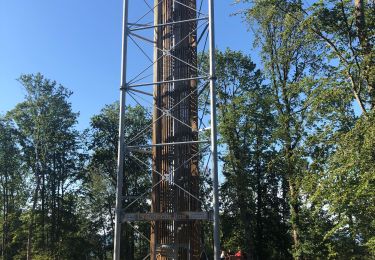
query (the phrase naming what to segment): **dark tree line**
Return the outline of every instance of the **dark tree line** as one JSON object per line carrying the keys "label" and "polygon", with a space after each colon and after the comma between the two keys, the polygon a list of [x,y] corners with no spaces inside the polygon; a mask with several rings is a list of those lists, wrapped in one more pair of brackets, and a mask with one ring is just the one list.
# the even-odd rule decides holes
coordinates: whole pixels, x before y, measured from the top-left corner
{"label": "dark tree line", "polygon": [[[251,259],[373,259],[375,255],[375,98],[374,37],[375,7],[373,1],[349,0],[311,1],[264,0],[244,1],[248,8],[243,11],[244,22],[254,33],[254,43],[262,63],[256,65],[248,55],[230,49],[217,53],[217,73],[218,113],[221,169],[221,241],[223,249],[234,251],[242,248]],[[113,244],[118,118],[118,103],[113,103],[104,107],[99,114],[92,116],[89,128],[81,132],[77,130],[78,113],[74,112],[68,98],[73,94],[67,88],[45,78],[40,74],[20,76],[19,81],[25,89],[25,100],[0,118],[0,247],[2,259],[111,259]],[[150,191],[150,159],[148,154],[136,154],[137,159],[127,155],[123,204],[130,211],[148,212],[150,207],[149,202],[145,197],[133,204],[134,197]],[[124,259],[143,259],[147,254],[149,243],[141,234],[149,237],[150,227],[145,224],[131,225],[123,224],[122,255]],[[146,144],[150,137],[138,135],[151,121],[149,112],[138,106],[128,106],[126,140],[134,140],[133,144]],[[202,200],[210,201],[209,173],[201,162]],[[212,243],[210,225],[203,225],[205,248],[210,256]],[[200,66],[207,66],[204,57]]]}

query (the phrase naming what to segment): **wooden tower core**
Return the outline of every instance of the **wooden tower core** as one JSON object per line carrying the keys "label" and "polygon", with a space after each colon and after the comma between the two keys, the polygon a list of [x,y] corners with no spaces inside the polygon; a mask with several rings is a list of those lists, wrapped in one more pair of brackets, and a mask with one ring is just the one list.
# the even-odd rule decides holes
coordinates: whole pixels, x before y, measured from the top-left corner
{"label": "wooden tower core", "polygon": [[[175,214],[200,211],[200,202],[192,196],[199,197],[198,144],[190,141],[198,141],[198,105],[197,80],[192,78],[197,78],[197,36],[196,29],[197,23],[196,0],[155,0],[154,23],[161,26],[155,26],[154,37],[155,42],[154,51],[154,82],[159,82],[154,85],[154,120],[152,140],[154,144],[172,144],[170,145],[154,146],[152,151],[153,163],[153,185],[157,185],[152,192],[152,213],[170,213]],[[151,222],[151,259],[199,259],[201,234],[200,236],[199,220],[156,220]]]}

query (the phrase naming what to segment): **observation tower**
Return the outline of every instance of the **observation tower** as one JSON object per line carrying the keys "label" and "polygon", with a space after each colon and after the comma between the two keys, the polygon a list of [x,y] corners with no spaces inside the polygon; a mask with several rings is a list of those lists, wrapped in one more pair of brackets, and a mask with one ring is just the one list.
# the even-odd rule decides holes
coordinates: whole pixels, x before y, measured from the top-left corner
{"label": "observation tower", "polygon": [[[213,221],[213,235],[215,259],[219,259],[219,242],[217,144],[214,48],[214,23],[213,0],[124,0],[123,13],[123,32],[120,105],[119,140],[114,241],[114,260],[120,259],[121,236],[121,224],[125,223],[133,227],[137,232],[137,222],[146,222],[150,224],[150,235],[138,234],[149,241],[149,251],[145,253],[144,259],[180,259],[185,260],[200,259],[203,252],[201,227],[203,221]],[[124,200],[123,188],[124,184],[124,173],[132,174],[131,169],[126,169],[125,162],[126,157],[145,167],[149,167],[152,183],[150,190],[134,197],[132,201]],[[130,140],[126,140],[126,105],[137,105],[152,113],[152,123]],[[212,201],[204,203],[200,195],[200,174],[210,172],[212,179]],[[130,206],[147,196],[150,207],[150,212],[130,212]],[[152,134],[148,144],[137,145],[131,143],[138,137]],[[197,61],[208,58],[205,67]],[[139,52],[139,58],[134,59],[134,52]],[[138,156],[149,156],[146,161]]]}

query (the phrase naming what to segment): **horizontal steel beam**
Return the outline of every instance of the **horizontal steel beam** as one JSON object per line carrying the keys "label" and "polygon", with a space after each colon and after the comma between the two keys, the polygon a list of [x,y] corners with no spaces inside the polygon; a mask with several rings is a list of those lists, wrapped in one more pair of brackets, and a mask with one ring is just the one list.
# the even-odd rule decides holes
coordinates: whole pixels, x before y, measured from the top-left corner
{"label": "horizontal steel beam", "polygon": [[128,195],[126,196],[122,196],[123,199],[129,199],[130,200],[137,199],[142,195]]}
{"label": "horizontal steel beam", "polygon": [[162,146],[167,146],[180,145],[195,144],[208,143],[211,141],[207,140],[204,140],[200,141],[191,141],[181,142],[163,143],[153,144],[145,145],[131,146],[127,146],[127,149],[134,150],[132,149],[147,148]]}
{"label": "horizontal steel beam", "polygon": [[199,212],[191,211],[187,211],[185,212],[163,213],[126,213],[122,215],[122,221],[125,222],[130,222],[153,221],[176,221],[197,220],[204,220],[211,221],[212,219],[212,213],[211,211],[207,212],[202,212],[204,211]]}
{"label": "horizontal steel beam", "polygon": [[142,94],[149,96],[154,96],[152,95],[154,94],[150,93],[136,89],[130,88],[127,89],[127,90],[136,92]]}
{"label": "horizontal steel beam", "polygon": [[[184,23],[197,21],[204,20],[208,20],[208,16],[205,16],[205,17],[190,19],[189,19],[178,21],[171,22],[160,24],[145,26],[143,26],[131,29],[129,27],[129,31],[133,31],[149,29],[160,27],[169,26],[173,25],[178,24]],[[133,25],[134,27],[134,24]]]}
{"label": "horizontal steel beam", "polygon": [[186,78],[171,80],[164,81],[152,82],[145,83],[131,84],[126,87],[128,88],[139,87],[146,86],[159,85],[163,84],[179,82],[192,80],[207,79],[208,79],[207,75],[206,77],[200,76],[201,77],[196,77]]}
{"label": "horizontal steel beam", "polygon": [[156,244],[157,251],[172,251],[177,249],[182,248],[188,249],[189,248],[189,244],[183,243],[174,243],[170,244]]}
{"label": "horizontal steel beam", "polygon": [[152,151],[150,150],[139,149],[131,147],[130,150],[133,152],[137,152],[145,154],[152,154]]}

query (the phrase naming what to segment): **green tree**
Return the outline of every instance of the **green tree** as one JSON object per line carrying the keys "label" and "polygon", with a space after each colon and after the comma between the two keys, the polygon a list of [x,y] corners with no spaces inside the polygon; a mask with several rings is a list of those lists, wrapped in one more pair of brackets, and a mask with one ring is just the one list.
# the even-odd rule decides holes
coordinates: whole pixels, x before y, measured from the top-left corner
{"label": "green tree", "polygon": [[[313,145],[315,152],[326,154],[319,160],[314,155],[314,161],[315,179],[311,194],[310,203],[316,205],[315,211],[326,216],[327,223],[321,231],[322,243],[326,244],[329,258],[364,259],[373,257],[373,242],[372,207],[365,207],[366,203],[371,203],[373,195],[371,181],[371,138],[373,130],[371,126],[373,121],[374,101],[375,58],[374,54],[375,10],[374,1],[343,1],[334,0],[330,1],[318,1],[303,11],[306,15],[304,22],[311,33],[317,36],[320,41],[326,45],[325,51],[327,58],[326,62],[330,68],[330,77],[332,92],[337,91],[345,92],[347,97],[343,96],[346,101],[354,100],[358,118],[351,116],[350,112],[344,113],[337,106],[333,112],[337,115],[344,115],[344,119],[337,117],[337,121],[331,121],[336,130],[328,132],[324,131],[319,134],[329,136],[320,139],[320,147]],[[338,121],[347,121],[340,127],[336,126]],[[349,111],[353,108],[345,106],[345,110]],[[366,213],[361,213],[366,208]]]}
{"label": "green tree", "polygon": [[327,247],[328,255],[329,259],[372,259],[375,253],[374,248],[375,234],[374,221],[375,217],[374,184],[374,132],[374,117],[368,113],[368,118],[364,117],[358,120],[353,128],[339,136],[336,143],[337,147],[320,170],[317,176],[316,186],[311,192],[311,202],[315,204],[317,209],[327,215],[330,223],[322,230],[323,240]]}
{"label": "green tree", "polygon": [[81,177],[80,175],[84,160],[83,156],[80,152],[80,146],[79,134],[75,129],[78,114],[73,112],[68,99],[72,93],[68,90],[54,81],[47,80],[40,74],[34,75],[22,75],[19,80],[24,87],[26,92],[25,101],[17,105],[15,109],[9,112],[9,117],[14,121],[18,134],[19,143],[22,153],[22,158],[29,174],[27,179],[30,191],[26,218],[28,222],[28,233],[26,254],[27,259],[38,258],[56,259],[63,257],[62,250],[64,243],[68,243],[69,234],[74,227],[74,220],[75,214],[73,194],[78,195]]}
{"label": "green tree", "polygon": [[281,217],[282,200],[277,196],[280,186],[281,176],[277,173],[279,165],[275,158],[278,152],[276,149],[272,134],[276,128],[275,113],[272,103],[273,98],[270,86],[264,84],[262,75],[250,58],[240,52],[227,50],[217,53],[218,114],[220,138],[224,150],[221,156],[223,163],[223,172],[225,179],[221,187],[222,207],[222,233],[223,247],[228,250],[236,250],[241,247],[252,259],[284,259],[289,257],[288,249],[291,241],[287,235],[287,225],[283,221]]}
{"label": "green tree", "polygon": [[296,260],[305,257],[307,252],[303,252],[303,244],[307,241],[303,241],[302,220],[301,212],[303,202],[301,188],[301,183],[308,164],[306,153],[305,140],[312,130],[308,129],[318,122],[319,118],[313,108],[321,95],[325,94],[324,88],[326,75],[322,69],[322,62],[324,58],[321,45],[314,34],[309,33],[305,24],[301,22],[306,15],[302,10],[302,1],[259,0],[253,1],[251,5],[245,12],[246,19],[255,31],[255,44],[260,47],[265,74],[269,82],[273,98],[272,103],[275,107],[277,128],[271,133],[280,151],[278,159],[283,168],[278,170],[282,175],[282,196],[288,207],[283,207],[283,220],[290,222],[290,232],[293,243],[293,255]]}
{"label": "green tree", "polygon": [[374,111],[375,107],[375,56],[374,52],[375,18],[375,5],[374,1],[359,0],[352,1],[348,0],[331,0],[329,1],[318,1],[311,6],[302,11],[307,15],[304,21],[308,28],[320,41],[326,44],[327,57],[330,64],[335,67],[335,74],[336,78],[340,79],[342,86],[348,89],[351,93],[362,113],[366,116],[370,111]]}
{"label": "green tree", "polygon": [[24,183],[22,173],[20,152],[17,146],[14,126],[6,119],[0,116],[0,170],[1,214],[0,213],[1,233],[2,237],[1,250],[2,259],[6,260],[13,259],[17,253],[18,249],[22,246],[22,242],[19,238],[23,236],[20,233],[20,228],[22,225],[22,221],[20,217],[22,213],[22,209],[25,205],[26,200],[25,196]]}
{"label": "green tree", "polygon": [[[119,106],[118,102],[104,107],[100,114],[93,116],[91,120],[91,127],[89,131],[89,148],[92,152],[88,169],[89,176],[86,186],[89,204],[92,205],[90,212],[90,217],[95,225],[97,234],[103,234],[101,238],[102,243],[101,246],[104,257],[100,259],[110,259],[112,256],[112,242],[114,227],[114,213],[116,181],[116,175],[118,136]],[[125,163],[124,184],[123,197],[124,195],[124,207],[126,212],[150,212],[150,207],[146,200],[148,196],[140,198],[137,202],[135,200],[137,196],[145,193],[147,195],[151,184],[151,173],[147,165],[151,164],[148,154],[140,154],[135,152],[129,152],[126,157]],[[141,234],[148,238],[149,236],[149,225],[141,223],[137,226],[139,233],[133,227],[128,224],[123,224],[122,229],[123,233],[122,238],[122,256],[126,259],[143,259],[149,247],[149,243]],[[125,140],[128,145],[139,145],[146,144],[150,138],[149,134],[143,135],[139,135],[151,122],[148,113],[140,106],[132,107],[126,106],[127,116],[125,120],[126,129]],[[139,161],[146,162],[145,166]]]}

